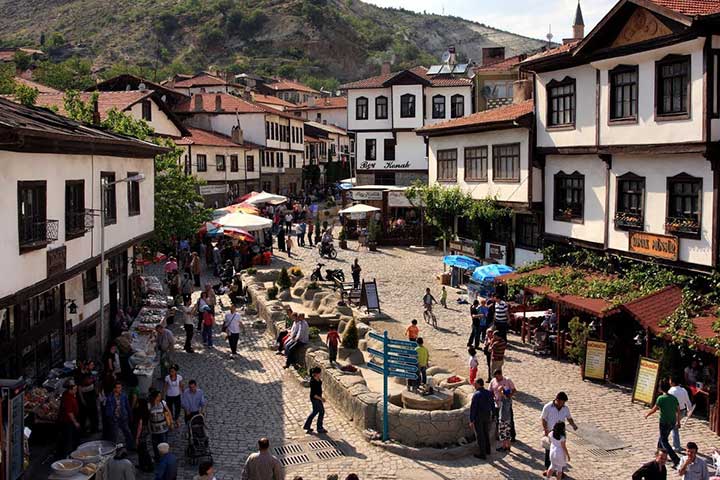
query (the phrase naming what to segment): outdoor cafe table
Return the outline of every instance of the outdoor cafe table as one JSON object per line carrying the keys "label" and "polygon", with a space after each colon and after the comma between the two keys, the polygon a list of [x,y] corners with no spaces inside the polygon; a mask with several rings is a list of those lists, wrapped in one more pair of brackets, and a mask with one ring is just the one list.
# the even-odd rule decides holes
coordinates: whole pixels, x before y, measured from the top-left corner
{"label": "outdoor cafe table", "polygon": [[513,320],[513,324],[511,326],[521,323],[521,334],[522,342],[526,344],[526,337],[529,333],[528,323],[528,319],[541,319],[545,317],[547,310],[541,311],[517,312],[512,314]]}

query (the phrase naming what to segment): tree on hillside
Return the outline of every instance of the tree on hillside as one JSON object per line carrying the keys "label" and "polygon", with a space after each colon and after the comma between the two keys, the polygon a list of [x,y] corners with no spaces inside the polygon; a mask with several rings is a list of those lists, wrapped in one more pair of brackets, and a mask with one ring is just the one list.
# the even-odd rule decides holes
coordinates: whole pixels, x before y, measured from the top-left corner
{"label": "tree on hillside", "polygon": [[[210,211],[202,207],[203,199],[197,189],[202,183],[197,177],[185,175],[180,160],[184,151],[175,145],[172,140],[154,136],[154,130],[143,120],[137,120],[126,114],[112,108],[102,122],[101,127],[120,134],[155,143],[169,149],[168,153],[155,156],[155,239],[158,247],[167,247],[172,245],[173,238],[190,238],[199,230],[203,223],[211,218]],[[71,118],[81,121],[86,121],[88,114],[92,120],[92,102],[83,102],[79,95],[71,92],[65,99],[65,108]]]}
{"label": "tree on hillside", "polygon": [[13,94],[16,86],[16,83],[14,79],[15,71],[14,64],[10,63],[4,63],[0,65],[0,95],[8,95]]}
{"label": "tree on hillside", "polygon": [[57,63],[48,60],[40,63],[33,73],[34,79],[43,84],[61,90],[83,90],[93,85],[94,83],[91,73],[92,62],[77,57],[73,57],[65,61]]}

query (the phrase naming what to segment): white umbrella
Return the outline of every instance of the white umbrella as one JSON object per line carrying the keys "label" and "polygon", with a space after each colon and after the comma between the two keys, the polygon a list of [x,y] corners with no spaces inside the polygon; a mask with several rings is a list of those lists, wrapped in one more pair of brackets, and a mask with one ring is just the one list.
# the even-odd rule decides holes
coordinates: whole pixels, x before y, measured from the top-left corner
{"label": "white umbrella", "polygon": [[246,203],[252,204],[254,205],[264,203],[269,203],[276,204],[281,203],[287,201],[287,197],[280,195],[272,194],[264,191],[253,196],[246,200]]}
{"label": "white umbrella", "polygon": [[373,212],[380,211],[380,209],[369,205],[363,204],[357,204],[352,206],[345,209],[339,211],[340,214],[364,214]]}
{"label": "white umbrella", "polygon": [[214,224],[221,227],[232,227],[242,229],[250,232],[263,230],[272,227],[273,222],[269,219],[254,215],[239,212],[235,212],[226,215],[212,222]]}

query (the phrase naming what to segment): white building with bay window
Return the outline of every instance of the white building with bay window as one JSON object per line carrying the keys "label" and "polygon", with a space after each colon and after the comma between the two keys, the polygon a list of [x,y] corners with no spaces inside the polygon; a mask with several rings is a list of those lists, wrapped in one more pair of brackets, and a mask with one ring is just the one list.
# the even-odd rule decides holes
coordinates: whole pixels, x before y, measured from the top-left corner
{"label": "white building with bay window", "polygon": [[537,159],[544,171],[545,241],[579,245],[641,259],[651,259],[689,269],[708,270],[717,265],[717,227],[720,162],[720,111],[718,107],[718,83],[720,44],[720,23],[710,15],[705,2],[689,3],[682,8],[670,0],[620,0],[588,36],[527,59],[521,68],[535,74]]}
{"label": "white building with bay window", "polygon": [[417,179],[426,181],[428,172],[427,149],[424,140],[415,134],[415,130],[424,126],[468,115],[472,110],[472,82],[466,75],[430,74],[424,66],[392,73],[386,68],[381,75],[342,85],[340,88],[347,91],[348,113],[348,130],[355,134],[356,177],[359,185],[409,185]]}

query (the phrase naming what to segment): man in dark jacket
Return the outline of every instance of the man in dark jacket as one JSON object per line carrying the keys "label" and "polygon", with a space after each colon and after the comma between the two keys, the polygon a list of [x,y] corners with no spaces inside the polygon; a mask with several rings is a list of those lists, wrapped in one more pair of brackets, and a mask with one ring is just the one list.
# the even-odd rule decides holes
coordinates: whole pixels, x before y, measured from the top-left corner
{"label": "man in dark jacket", "polygon": [[470,416],[470,427],[474,430],[479,448],[480,452],[474,457],[485,460],[491,452],[490,445],[490,437],[489,432],[494,402],[492,394],[488,390],[484,388],[484,382],[482,378],[477,378],[475,384],[476,391],[473,395],[471,403]]}
{"label": "man in dark jacket", "polygon": [[667,452],[663,449],[657,449],[654,460],[645,464],[632,474],[632,480],[666,480],[667,476],[666,464],[668,456]]}

